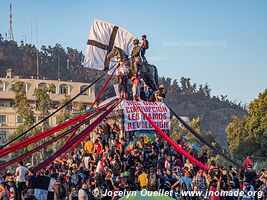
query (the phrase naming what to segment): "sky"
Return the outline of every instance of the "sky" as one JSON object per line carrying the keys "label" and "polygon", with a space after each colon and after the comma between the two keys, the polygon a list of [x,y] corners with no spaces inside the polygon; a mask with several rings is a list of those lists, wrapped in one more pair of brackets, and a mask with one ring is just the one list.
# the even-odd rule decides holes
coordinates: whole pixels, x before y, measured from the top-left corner
{"label": "sky", "polygon": [[[44,0],[12,0],[13,12],[13,27],[14,39],[19,42],[25,40],[38,46],[60,44],[64,47],[72,47],[85,52],[88,37],[92,20],[96,18],[121,26],[140,38],[143,34],[147,35],[150,45],[146,55],[148,61],[158,67],[159,75],[179,80],[182,76],[191,78],[191,83],[203,84],[208,83],[212,91],[212,95],[227,95],[230,100],[239,103],[246,104],[254,99],[267,88],[267,1],[263,0],[226,0],[222,1],[214,0],[139,0],[132,1],[120,0],[107,1],[103,0]],[[9,6],[10,0],[0,0],[0,33],[3,35],[9,31]]]}

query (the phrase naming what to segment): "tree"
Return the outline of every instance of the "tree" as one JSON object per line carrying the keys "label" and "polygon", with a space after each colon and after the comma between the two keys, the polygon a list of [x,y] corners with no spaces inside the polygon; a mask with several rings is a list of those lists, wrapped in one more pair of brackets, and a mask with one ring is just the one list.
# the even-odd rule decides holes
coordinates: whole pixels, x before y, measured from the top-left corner
{"label": "tree", "polygon": [[[199,146],[202,149],[197,153],[200,155],[204,152],[211,156],[214,156],[213,152],[205,145],[201,142],[190,132],[181,124],[180,124],[176,118],[172,118],[171,121],[171,137],[176,140],[180,138],[181,136],[187,139],[188,140],[188,144],[192,144],[193,143]],[[222,149],[221,148],[220,144],[216,141],[215,135],[213,132],[209,132],[205,134],[202,134],[201,131],[201,119],[199,118],[194,118],[190,121],[189,122],[189,126],[199,134],[208,142],[214,146],[218,149]]]}
{"label": "tree", "polygon": [[[50,93],[54,90],[55,86],[56,85],[51,84],[47,87],[39,88],[35,88],[34,93],[35,98],[36,96],[36,110],[40,112],[39,119],[39,120],[43,120],[44,118],[50,114],[50,110],[52,109],[52,102],[50,98],[49,93]],[[46,158],[46,155],[50,155],[52,153],[50,149],[42,149],[39,153],[41,161],[42,159],[43,161],[45,156]],[[48,119],[45,121],[44,121],[41,127],[41,130],[39,127],[39,131],[43,131],[42,132],[50,128]],[[32,144],[33,148],[34,147],[38,146],[51,139],[51,137],[47,137],[49,138],[45,138],[35,144]]]}
{"label": "tree", "polygon": [[[25,83],[21,82],[22,81],[18,81],[13,84],[11,89],[15,92],[14,104],[14,108],[16,111],[18,115],[17,121],[20,117],[22,124],[19,125],[13,135],[11,135],[10,139],[12,139],[21,134],[31,127],[34,122],[34,117],[33,112],[28,101],[27,102],[26,91],[26,87]],[[17,156],[24,153],[25,149],[21,149],[13,153],[13,156]],[[27,134],[28,135],[24,135],[24,137],[21,137],[20,140],[21,141],[27,137],[27,136],[31,135],[34,131],[32,131]]]}
{"label": "tree", "polygon": [[15,93],[14,103],[14,107],[16,111],[22,120],[24,126],[29,127],[34,123],[34,119],[33,112],[28,101],[27,102],[26,91],[26,87],[25,83],[21,82],[22,81],[18,81],[14,83],[12,89]]}
{"label": "tree", "polygon": [[[15,93],[14,103],[14,107],[16,111],[22,120],[22,124],[17,127],[15,136],[22,133],[30,128],[34,123],[34,114],[32,109],[26,96],[26,87],[25,83],[19,81],[14,83],[12,89]],[[34,95],[36,98],[36,110],[40,112],[40,120],[44,119],[48,114],[49,116],[49,111],[52,107],[52,102],[49,96],[49,92],[51,92],[55,86],[51,85],[47,88],[36,88],[34,91]],[[44,149],[37,154],[32,155],[32,163],[39,160],[43,160],[46,155],[50,155],[52,152],[48,149]],[[37,127],[31,131],[27,133],[26,137],[32,136],[49,128],[48,122],[44,122],[42,126]],[[16,156],[24,152],[24,150],[30,150],[42,144],[46,141],[50,139],[50,138],[45,138],[37,142],[30,145],[25,149],[21,150],[20,152],[16,152]]]}
{"label": "tree", "polygon": [[[36,96],[36,110],[40,112],[40,118],[41,120],[45,118],[45,117],[49,115],[49,110],[52,109],[52,102],[49,95],[53,90],[54,92],[55,85],[49,85],[49,87],[39,88],[35,88],[34,93],[35,98]],[[45,126],[49,124],[48,122],[45,122],[44,125]]]}
{"label": "tree", "polygon": [[233,115],[232,120],[228,125],[226,129],[229,144],[229,148],[233,154],[237,154],[242,155],[245,157],[246,155],[267,157],[267,90],[263,91],[265,92],[259,94],[258,98],[253,101],[249,104],[248,110],[248,114],[241,118]]}
{"label": "tree", "polygon": [[[60,115],[58,116],[56,120],[57,120],[57,124],[61,123],[71,118],[72,116],[72,111],[73,103],[71,102],[60,111]],[[59,149],[64,143],[68,137],[69,136],[66,136],[62,138],[53,143],[52,148],[54,151]],[[71,98],[68,94],[67,96],[66,94],[65,99],[63,99],[60,103],[60,107],[68,102]],[[59,134],[66,130],[72,128],[70,127],[66,127],[68,128],[64,129],[57,134]]]}
{"label": "tree", "polygon": [[[57,118],[57,123],[61,123],[67,120],[68,118],[69,120],[71,116],[72,106],[73,108],[73,103],[71,102],[62,109],[61,108],[60,114]],[[65,99],[61,100],[60,105],[60,107],[66,104],[66,102],[70,101],[71,97],[69,95],[65,95]]]}
{"label": "tree", "polygon": [[208,84],[206,83],[203,89],[203,90],[205,94],[205,96],[209,97],[210,99],[211,94],[210,96],[211,90],[212,89],[210,89]]}

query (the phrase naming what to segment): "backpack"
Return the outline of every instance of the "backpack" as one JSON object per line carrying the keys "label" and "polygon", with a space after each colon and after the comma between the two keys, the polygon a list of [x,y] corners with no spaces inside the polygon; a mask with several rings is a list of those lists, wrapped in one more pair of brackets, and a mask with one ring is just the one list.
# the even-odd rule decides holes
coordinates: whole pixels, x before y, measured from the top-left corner
{"label": "backpack", "polygon": [[60,185],[59,188],[59,198],[61,199],[66,197],[67,195],[66,188],[62,185]]}
{"label": "backpack", "polygon": [[146,48],[144,49],[148,49],[149,47],[149,43],[147,39],[146,42]]}
{"label": "backpack", "polygon": [[80,182],[80,178],[78,174],[73,174],[71,178],[71,182],[75,184],[76,187]]}

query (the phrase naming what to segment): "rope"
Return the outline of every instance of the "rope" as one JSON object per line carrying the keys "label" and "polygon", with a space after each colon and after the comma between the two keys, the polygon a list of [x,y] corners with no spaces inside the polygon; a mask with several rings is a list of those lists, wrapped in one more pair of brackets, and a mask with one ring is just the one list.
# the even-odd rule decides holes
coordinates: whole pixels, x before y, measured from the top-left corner
{"label": "rope", "polygon": [[[95,104],[99,99],[106,88],[108,84],[113,76],[116,70],[120,65],[120,63],[118,63],[116,68],[114,70],[111,75],[102,88],[100,92],[97,97],[93,103],[90,108],[91,109],[93,108]],[[74,131],[69,137],[65,143],[65,144],[70,141],[71,138],[75,135],[76,131]],[[72,148],[63,155],[63,157],[70,151],[74,150],[73,146]]]}
{"label": "rope", "polygon": [[75,134],[76,133],[78,129],[74,130],[73,131],[68,138],[64,143],[64,144],[68,143]]}
{"label": "rope", "polygon": [[119,103],[114,103],[107,111],[98,118],[90,125],[78,135],[71,140],[66,144],[62,146],[59,150],[54,153],[49,157],[42,163],[41,163],[33,169],[34,174],[35,173],[49,165],[49,164],[63,153],[66,151],[79,141],[82,140],[84,140],[87,136],[87,134],[91,133],[92,130],[106,117],[107,117],[118,104]]}
{"label": "rope", "polygon": [[26,134],[45,121],[55,114],[61,110],[69,104],[74,100],[88,89],[102,78],[109,72],[107,71],[109,71],[114,68],[115,64],[113,66],[102,75],[99,77],[89,85],[85,88],[79,93],[68,101],[63,105],[55,111],[50,114],[42,120],[37,123],[27,130],[19,135],[2,146],[1,145],[0,149],[2,149],[10,144],[19,138]]}
{"label": "rope", "polygon": [[87,122],[94,117],[98,115],[101,111],[105,109],[113,103],[115,102],[113,101],[112,101],[100,107],[97,112],[94,113],[90,116],[84,120],[80,122],[70,129],[65,131],[59,135],[46,142],[39,146],[17,157],[9,161],[2,165],[0,165],[0,170],[4,169],[9,166],[24,159],[29,156],[38,151],[55,142],[59,139],[65,136],[71,132],[76,132],[80,127],[81,126]]}
{"label": "rope", "polygon": [[119,62],[109,78],[108,79],[102,88],[100,92],[95,100],[91,106],[90,109],[94,107],[95,104],[99,99],[106,88],[108,84],[113,76],[116,70],[120,65],[120,64]]}
{"label": "rope", "polygon": [[211,144],[202,138],[200,134],[199,134],[194,130],[181,118],[174,112],[168,104],[166,104],[167,106],[177,119],[183,124],[186,129],[190,132],[198,139],[204,144],[214,151],[215,152],[220,155],[227,160],[232,163],[238,166],[243,169],[244,169],[244,167],[233,160],[224,154],[219,150],[216,148]]}
{"label": "rope", "polygon": [[[81,141],[76,142],[78,143],[74,143],[76,144],[72,146],[74,147],[72,147],[64,153],[61,157],[62,158],[64,158],[67,154],[75,149],[81,142]],[[72,138],[75,133],[75,131],[72,136],[68,138],[68,139],[64,144],[64,145],[68,142],[69,142],[71,138]],[[107,104],[109,104],[117,100],[116,99],[112,100],[112,101]]]}
{"label": "rope", "polygon": [[10,145],[10,146],[0,150],[0,157],[8,154],[26,146],[43,138],[51,135],[73,124],[78,122],[79,121],[81,116],[78,116],[76,117],[58,125],[54,127],[43,132],[41,132],[20,142]]}
{"label": "rope", "polygon": [[151,120],[139,106],[135,106],[133,107],[137,107],[137,108],[148,121],[154,128],[158,133],[160,135],[178,152],[183,155],[189,160],[193,163],[197,165],[199,167],[203,169],[208,171],[209,169],[209,167],[208,167],[204,164],[199,161],[183,149],[178,145],[165,133]]}

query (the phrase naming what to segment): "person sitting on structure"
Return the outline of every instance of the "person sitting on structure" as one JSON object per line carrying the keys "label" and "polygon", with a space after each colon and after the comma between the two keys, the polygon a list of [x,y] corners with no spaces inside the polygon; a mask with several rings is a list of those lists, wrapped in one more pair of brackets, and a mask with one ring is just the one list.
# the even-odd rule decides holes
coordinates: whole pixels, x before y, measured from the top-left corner
{"label": "person sitting on structure", "polygon": [[132,87],[132,92],[133,100],[140,100],[140,76],[133,75],[131,79],[133,84]]}
{"label": "person sitting on structure", "polygon": [[143,35],[142,38],[141,51],[141,55],[143,62],[144,63],[148,63],[146,58],[145,55],[146,50],[149,48],[149,43],[147,39],[146,40],[146,35]]}
{"label": "person sitting on structure", "polygon": [[127,96],[127,80],[128,80],[126,75],[121,71],[120,73],[119,71],[119,74],[116,79],[117,79],[118,83],[118,89],[120,96],[120,98],[125,98],[126,100]]}
{"label": "person sitting on structure", "polygon": [[166,95],[166,91],[164,85],[160,85],[157,92],[157,101],[163,101],[165,99]]}
{"label": "person sitting on structure", "polygon": [[150,102],[161,101],[161,102],[165,99],[166,95],[166,91],[164,87],[164,85],[160,85],[157,91],[155,91],[150,95],[149,100]]}
{"label": "person sitting on structure", "polygon": [[144,86],[141,86],[140,89],[140,99],[144,101],[147,101],[145,90]]}
{"label": "person sitting on structure", "polygon": [[133,49],[131,53],[130,63],[131,67],[130,66],[133,75],[138,76],[140,75],[142,65],[142,61],[140,55],[141,47],[139,45],[139,41],[138,39],[134,39],[133,43],[134,45]]}

